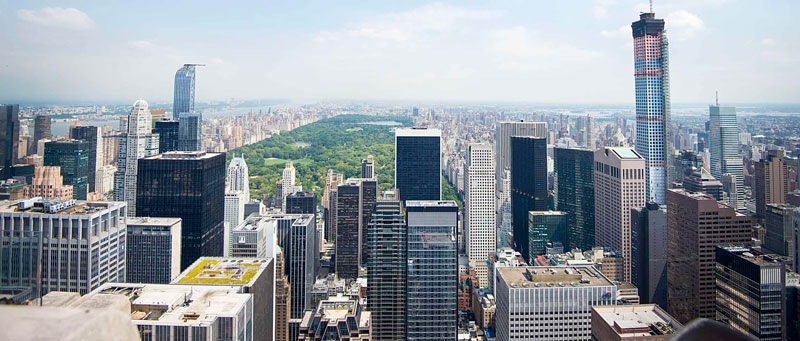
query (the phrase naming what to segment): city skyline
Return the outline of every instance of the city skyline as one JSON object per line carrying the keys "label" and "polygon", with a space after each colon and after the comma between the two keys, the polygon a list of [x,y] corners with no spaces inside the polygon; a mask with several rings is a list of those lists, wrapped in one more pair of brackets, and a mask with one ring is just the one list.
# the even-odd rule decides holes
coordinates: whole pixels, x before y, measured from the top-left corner
{"label": "city skyline", "polygon": [[[123,101],[135,96],[158,102],[171,102],[174,69],[185,63],[206,63],[203,73],[204,86],[196,95],[201,100],[244,98],[338,99],[476,101],[631,103],[635,95],[630,87],[631,73],[630,17],[649,9],[644,1],[599,1],[577,4],[482,3],[410,2],[364,6],[292,4],[246,4],[242,7],[209,10],[208,2],[184,6],[140,4],[135,8],[125,4],[59,4],[60,7],[29,2],[22,4],[0,4],[0,18],[6,27],[0,38],[5,44],[6,65],[0,65],[0,76],[17,81],[0,85],[0,92],[11,99],[34,101],[85,100]],[[797,8],[797,3],[781,1],[762,6],[731,0],[655,2],[653,11],[666,21],[671,44],[671,83],[673,103],[709,102],[714,89],[724,94],[725,102],[791,102],[800,88],[796,85],[799,44],[795,34],[779,28]],[[149,13],[134,20],[121,15],[134,10]],[[178,29],[157,30],[160,22],[173,22]],[[752,54],[738,53],[745,49],[758,51]],[[91,58],[76,58],[89,52]],[[745,13],[748,20],[737,20]]]}

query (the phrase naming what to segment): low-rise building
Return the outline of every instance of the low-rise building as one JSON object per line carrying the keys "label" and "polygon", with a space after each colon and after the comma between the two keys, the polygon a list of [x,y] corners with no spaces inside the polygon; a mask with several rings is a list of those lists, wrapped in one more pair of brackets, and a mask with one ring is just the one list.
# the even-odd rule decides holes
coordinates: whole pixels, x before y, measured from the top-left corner
{"label": "low-rise building", "polygon": [[128,219],[127,233],[126,266],[126,281],[133,283],[154,283],[169,284],[180,272],[181,240],[181,218],[165,218],[135,217]]}
{"label": "low-rise building", "polygon": [[371,313],[367,311],[363,311],[358,301],[342,296],[336,296],[320,302],[316,310],[312,311],[306,311],[300,322],[298,340],[341,340],[366,341],[371,339]]}
{"label": "low-rise building", "polygon": [[610,306],[593,306],[591,313],[591,322],[592,340],[601,341],[616,341],[663,340],[670,340],[684,326],[657,305],[653,304],[632,304],[634,305]]}

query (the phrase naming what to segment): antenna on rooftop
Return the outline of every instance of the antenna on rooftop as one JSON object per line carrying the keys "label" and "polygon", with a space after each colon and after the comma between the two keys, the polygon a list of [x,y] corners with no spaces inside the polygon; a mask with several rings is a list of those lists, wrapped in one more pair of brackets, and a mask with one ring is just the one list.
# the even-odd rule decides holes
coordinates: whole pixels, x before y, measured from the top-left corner
{"label": "antenna on rooftop", "polygon": [[718,95],[718,91],[715,91],[715,100],[716,106],[719,106]]}
{"label": "antenna on rooftop", "polygon": [[649,1],[650,13],[653,13],[653,1],[651,0]]}

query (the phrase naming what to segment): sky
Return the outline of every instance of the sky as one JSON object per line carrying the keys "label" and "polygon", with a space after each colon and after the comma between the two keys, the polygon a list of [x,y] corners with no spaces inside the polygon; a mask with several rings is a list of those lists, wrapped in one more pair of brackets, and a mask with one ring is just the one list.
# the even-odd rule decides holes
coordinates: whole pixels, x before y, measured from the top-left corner
{"label": "sky", "polygon": [[[132,103],[139,98],[157,102],[172,102],[174,72],[184,63],[205,63],[197,72],[196,101],[243,99],[444,101],[562,103],[634,103],[633,52],[630,24],[649,6],[645,1],[607,0],[538,1],[525,0],[424,2],[420,1],[121,1],[117,0],[41,1],[0,0],[0,101],[87,101]],[[800,102],[800,33],[793,22],[800,9],[800,0],[656,0],[653,9],[658,18],[665,18],[670,51],[671,93],[673,103],[711,103],[719,90],[721,103]]]}

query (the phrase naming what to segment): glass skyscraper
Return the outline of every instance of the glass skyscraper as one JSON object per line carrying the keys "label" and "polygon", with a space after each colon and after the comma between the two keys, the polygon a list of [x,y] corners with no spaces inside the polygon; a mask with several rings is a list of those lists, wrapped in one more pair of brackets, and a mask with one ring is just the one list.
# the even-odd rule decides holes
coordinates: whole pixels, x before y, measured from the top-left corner
{"label": "glass skyscraper", "polygon": [[411,128],[398,128],[395,133],[395,184],[401,201],[412,200],[439,200],[441,195],[441,131],[437,129]]}
{"label": "glass skyscraper", "polygon": [[194,112],[195,92],[195,67],[199,64],[185,64],[175,73],[174,93],[173,118],[178,118],[180,113]]}
{"label": "glass skyscraper", "polygon": [[102,141],[102,133],[99,127],[93,126],[76,126],[70,128],[70,132],[71,138],[84,141],[89,144],[88,145],[87,153],[88,151],[88,192],[95,192],[96,188],[96,174],[99,168],[102,167],[103,150]]}
{"label": "glass skyscraper", "polygon": [[195,112],[190,112],[188,113],[180,113],[178,119],[179,123],[178,132],[178,150],[183,151],[202,151],[202,114]]}
{"label": "glass skyscraper", "polygon": [[556,192],[557,196],[557,209],[567,214],[568,223],[567,240],[564,251],[576,248],[588,250],[595,246],[594,185],[594,162],[593,151],[588,149],[554,148]]}
{"label": "glass skyscraper", "polygon": [[73,199],[86,200],[88,192],[89,151],[90,147],[89,143],[78,140],[59,140],[45,143],[43,166],[57,166],[61,167],[61,174],[63,178],[64,185],[73,185]]}
{"label": "glass skyscraper", "polygon": [[160,120],[155,122],[155,126],[152,132],[159,135],[159,153],[163,153],[169,151],[178,151],[179,122],[175,120]]}
{"label": "glass skyscraper", "polygon": [[556,246],[559,242],[564,248],[567,243],[567,213],[559,211],[529,211],[529,239],[528,241],[530,253],[527,258],[532,259],[536,256],[545,254],[548,246]]}
{"label": "glass skyscraper", "polygon": [[547,172],[547,154],[546,139],[523,136],[513,136],[511,140],[511,189],[512,221],[515,249],[522,254],[526,261],[530,262],[529,236],[528,211],[546,211],[548,207]]}
{"label": "glass skyscraper", "polygon": [[375,208],[368,231],[368,245],[369,255],[367,263],[367,299],[368,309],[372,314],[372,340],[405,340],[405,335],[407,271],[407,237],[405,220],[401,202],[393,200],[380,200],[375,203]]}
{"label": "glass skyscraper", "polygon": [[20,128],[19,112],[19,106],[15,104],[11,105],[0,105],[0,179],[6,179],[11,177],[11,167],[17,162],[19,147],[18,148]]}
{"label": "glass skyscraper", "polygon": [[648,202],[665,203],[665,193],[668,181],[667,172],[668,167],[672,168],[673,164],[670,160],[672,156],[672,145],[670,137],[670,103],[668,42],[664,29],[664,19],[656,19],[654,13],[642,13],[639,20],[631,24],[633,34],[634,44],[635,95],[636,99],[636,142],[635,149],[646,161],[646,189]]}
{"label": "glass skyscraper", "polygon": [[406,201],[407,243],[408,266],[407,275],[407,340],[454,340],[457,335],[458,258],[456,237],[458,208],[454,201]]}
{"label": "glass skyscraper", "polygon": [[742,157],[739,153],[739,131],[738,127],[735,107],[723,107],[718,105],[709,106],[710,171],[711,175],[718,180],[721,179],[723,174],[731,174],[735,180],[736,193],[729,193],[729,203],[737,210],[743,208],[744,204],[744,196],[743,161]]}

